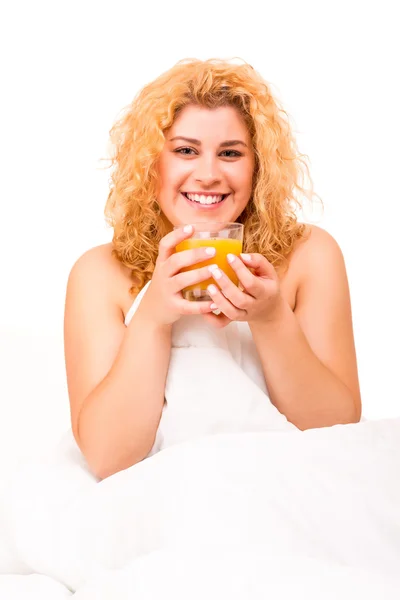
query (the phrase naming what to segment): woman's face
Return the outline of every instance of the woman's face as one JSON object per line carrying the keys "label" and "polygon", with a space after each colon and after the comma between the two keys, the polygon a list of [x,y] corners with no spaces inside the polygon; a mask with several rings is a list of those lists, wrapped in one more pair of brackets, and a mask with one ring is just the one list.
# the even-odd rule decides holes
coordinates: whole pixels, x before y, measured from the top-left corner
{"label": "woman's face", "polygon": [[234,222],[243,211],[251,196],[254,165],[254,153],[249,132],[238,111],[233,106],[225,106],[213,110],[193,105],[189,105],[182,110],[169,130],[165,133],[166,141],[159,160],[160,189],[158,195],[158,201],[163,213],[171,225],[177,225],[211,221]]}

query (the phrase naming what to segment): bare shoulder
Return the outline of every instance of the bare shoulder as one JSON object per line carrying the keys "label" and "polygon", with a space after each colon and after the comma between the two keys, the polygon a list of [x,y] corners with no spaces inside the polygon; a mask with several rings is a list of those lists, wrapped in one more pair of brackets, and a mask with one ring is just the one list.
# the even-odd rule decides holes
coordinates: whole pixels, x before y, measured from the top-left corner
{"label": "bare shoulder", "polygon": [[71,269],[68,280],[68,285],[81,282],[89,288],[102,295],[110,303],[121,311],[123,317],[129,308],[133,301],[133,297],[129,292],[132,282],[130,275],[130,270],[119,261],[113,254],[113,243],[107,243],[93,247],[84,252],[75,262]]}
{"label": "bare shoulder", "polygon": [[291,253],[288,257],[288,267],[281,277],[281,289],[293,310],[296,305],[296,300],[300,289],[307,282],[314,277],[320,277],[322,272],[328,274],[334,265],[336,268],[344,269],[344,259],[339,245],[333,236],[328,232],[322,228],[316,225],[306,224],[304,235],[296,243]]}
{"label": "bare shoulder", "polygon": [[71,270],[71,274],[78,272],[83,272],[87,275],[100,276],[105,276],[117,278],[123,276],[123,269],[125,268],[112,254],[113,246],[111,242],[93,247],[84,252],[75,262]]}
{"label": "bare shoulder", "polygon": [[290,264],[300,273],[304,275],[304,270],[311,264],[324,263],[328,260],[342,260],[343,256],[339,244],[331,234],[321,227],[314,225],[306,225],[305,235],[304,239],[298,241],[290,259]]}

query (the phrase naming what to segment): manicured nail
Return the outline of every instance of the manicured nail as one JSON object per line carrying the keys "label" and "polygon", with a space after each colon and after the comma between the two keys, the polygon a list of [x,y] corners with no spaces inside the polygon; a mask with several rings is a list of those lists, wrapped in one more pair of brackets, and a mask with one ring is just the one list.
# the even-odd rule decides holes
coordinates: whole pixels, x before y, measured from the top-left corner
{"label": "manicured nail", "polygon": [[192,231],[192,226],[190,225],[186,225],[183,229],[184,232],[187,233],[191,233]]}
{"label": "manicured nail", "polygon": [[233,254],[229,254],[228,253],[227,258],[228,263],[233,263],[236,257]]}
{"label": "manicured nail", "polygon": [[214,256],[216,253],[216,249],[213,247],[209,247],[205,248],[205,253],[210,256]]}
{"label": "manicured nail", "polygon": [[217,305],[214,303],[213,302],[210,306],[211,310],[213,310],[217,309]]}
{"label": "manicured nail", "polygon": [[244,260],[251,261],[251,256],[248,254],[243,254],[243,253],[240,255]]}
{"label": "manicured nail", "polygon": [[210,293],[211,294],[213,295],[217,293],[217,289],[215,285],[212,284],[207,287],[207,288]]}
{"label": "manicured nail", "polygon": [[219,268],[213,268],[209,267],[209,269],[212,275],[215,279],[220,279],[222,276],[222,274]]}

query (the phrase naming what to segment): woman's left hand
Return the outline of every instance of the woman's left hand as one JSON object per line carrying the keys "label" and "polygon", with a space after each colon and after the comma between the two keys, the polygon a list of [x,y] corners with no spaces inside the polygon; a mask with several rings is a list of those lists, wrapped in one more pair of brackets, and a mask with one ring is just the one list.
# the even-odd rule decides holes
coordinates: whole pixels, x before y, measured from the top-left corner
{"label": "woman's left hand", "polygon": [[[221,269],[215,268],[211,270],[211,274],[218,284],[208,286],[208,290],[215,305],[215,310],[219,309],[222,314],[216,315],[211,313],[203,315],[205,319],[217,327],[224,327],[231,321],[246,321],[250,323],[271,321],[277,319],[282,310],[284,302],[280,289],[279,278],[273,266],[262,254],[243,254],[239,257],[229,254],[227,258],[231,267],[236,273],[243,290],[236,286]],[[253,269],[254,275],[249,269]]]}

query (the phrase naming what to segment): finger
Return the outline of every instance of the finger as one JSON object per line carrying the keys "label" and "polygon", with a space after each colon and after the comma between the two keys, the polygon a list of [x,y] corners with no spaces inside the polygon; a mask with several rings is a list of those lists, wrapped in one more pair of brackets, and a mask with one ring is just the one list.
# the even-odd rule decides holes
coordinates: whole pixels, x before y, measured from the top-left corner
{"label": "finger", "polygon": [[171,277],[183,269],[199,263],[205,263],[201,266],[212,265],[216,252],[215,248],[207,246],[203,246],[201,247],[179,251],[175,253],[168,259],[168,263],[166,265],[166,274]]}
{"label": "finger", "polygon": [[172,288],[174,293],[177,293],[185,288],[211,279],[210,271],[208,266],[206,266],[201,268],[188,271],[178,274],[171,278]]}
{"label": "finger", "polygon": [[238,288],[221,269],[209,267],[212,276],[217,283],[223,294],[235,307],[244,310],[248,309],[249,301],[253,299],[247,294],[243,291]]}
{"label": "finger", "polygon": [[212,302],[208,301],[190,301],[179,298],[178,301],[178,309],[181,315],[203,315],[207,313],[211,313],[213,309],[211,308]]}
{"label": "finger", "polygon": [[218,315],[216,315],[212,313],[208,313],[208,314],[203,315],[203,318],[209,323],[213,326],[218,329],[221,329],[227,326],[232,321],[222,313]]}
{"label": "finger", "polygon": [[250,254],[241,254],[240,257],[244,263],[250,268],[254,269],[256,275],[259,276],[268,277],[275,280],[277,279],[277,275],[275,269],[271,263],[262,255],[257,253]]}
{"label": "finger", "polygon": [[193,226],[189,225],[184,226],[170,232],[162,238],[159,244],[159,249],[158,258],[162,261],[167,260],[171,255],[175,253],[175,249],[178,244],[188,238],[192,235],[194,230]]}
{"label": "finger", "polygon": [[258,297],[261,291],[262,287],[260,282],[256,276],[252,274],[242,260],[236,256],[232,254],[227,254],[227,260],[231,267],[237,275],[239,280],[245,291],[249,294],[254,298]]}
{"label": "finger", "polygon": [[212,310],[215,310],[217,308],[227,317],[231,320],[244,320],[246,317],[246,311],[238,308],[232,304],[218,288],[213,284],[208,286],[207,290],[212,298],[213,302],[212,306]]}

